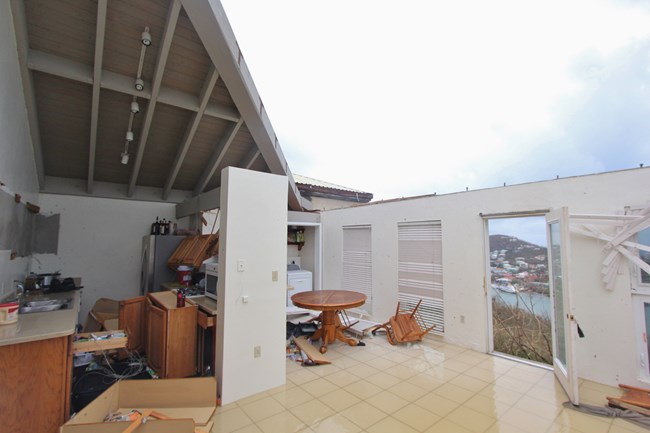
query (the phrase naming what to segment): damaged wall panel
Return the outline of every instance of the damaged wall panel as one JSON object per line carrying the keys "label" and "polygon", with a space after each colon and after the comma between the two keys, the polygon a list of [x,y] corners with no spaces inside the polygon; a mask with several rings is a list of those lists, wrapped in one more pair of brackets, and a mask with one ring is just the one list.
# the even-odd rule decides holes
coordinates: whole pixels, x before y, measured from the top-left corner
{"label": "damaged wall panel", "polygon": [[[45,216],[29,210],[28,205],[16,201],[16,197],[4,191],[0,191],[0,250],[11,250],[12,257],[27,257],[34,253],[49,253],[56,254],[58,250],[58,242],[60,222],[60,214]],[[29,205],[31,209],[39,210],[36,206]]]}

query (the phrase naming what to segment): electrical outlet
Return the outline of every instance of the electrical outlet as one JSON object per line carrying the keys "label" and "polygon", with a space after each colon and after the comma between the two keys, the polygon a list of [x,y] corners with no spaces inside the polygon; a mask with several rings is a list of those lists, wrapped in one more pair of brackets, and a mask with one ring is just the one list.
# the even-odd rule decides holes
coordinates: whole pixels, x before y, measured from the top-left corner
{"label": "electrical outlet", "polygon": [[245,270],[245,260],[243,259],[239,259],[237,262],[237,271],[240,272],[244,272]]}
{"label": "electrical outlet", "polygon": [[278,271],[272,271],[272,282],[277,282],[278,280]]}
{"label": "electrical outlet", "polygon": [[254,346],[254,358],[260,358],[261,356],[261,346]]}

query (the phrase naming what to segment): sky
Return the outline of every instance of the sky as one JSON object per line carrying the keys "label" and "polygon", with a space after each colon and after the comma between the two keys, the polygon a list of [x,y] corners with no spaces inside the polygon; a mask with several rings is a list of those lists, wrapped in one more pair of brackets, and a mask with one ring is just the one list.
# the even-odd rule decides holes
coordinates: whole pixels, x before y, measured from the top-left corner
{"label": "sky", "polygon": [[374,0],[331,0],[324,2],[301,0],[221,0],[280,144],[291,172],[375,194],[374,200],[471,190],[632,168],[650,164],[650,0],[549,0],[542,2],[519,0],[396,1]]}

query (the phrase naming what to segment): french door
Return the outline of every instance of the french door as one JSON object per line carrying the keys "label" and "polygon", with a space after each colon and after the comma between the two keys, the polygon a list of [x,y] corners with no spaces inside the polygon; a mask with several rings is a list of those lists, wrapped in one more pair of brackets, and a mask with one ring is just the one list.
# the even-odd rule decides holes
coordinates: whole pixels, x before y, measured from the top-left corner
{"label": "french door", "polygon": [[549,285],[553,310],[552,331],[553,353],[553,366],[555,374],[574,406],[579,404],[578,383],[574,350],[577,327],[571,306],[570,270],[569,261],[570,257],[569,220],[568,208],[564,207],[549,212],[546,217],[548,244],[549,274]]}

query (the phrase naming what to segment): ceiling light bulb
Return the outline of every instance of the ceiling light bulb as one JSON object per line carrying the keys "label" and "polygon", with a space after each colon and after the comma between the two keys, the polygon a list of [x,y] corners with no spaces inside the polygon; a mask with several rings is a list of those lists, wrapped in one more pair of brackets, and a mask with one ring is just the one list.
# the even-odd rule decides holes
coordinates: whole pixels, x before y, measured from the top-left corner
{"label": "ceiling light bulb", "polygon": [[121,155],[121,162],[123,165],[127,165],[129,160],[129,154],[125,152],[124,151]]}
{"label": "ceiling light bulb", "polygon": [[150,46],[152,42],[151,40],[151,36],[149,32],[149,28],[147,26],[141,36],[141,41],[144,46]]}
{"label": "ceiling light bulb", "polygon": [[131,112],[135,114],[139,113],[140,110],[139,105],[137,101],[132,101],[131,104]]}
{"label": "ceiling light bulb", "polygon": [[135,81],[135,89],[139,91],[142,91],[144,88],[144,82],[141,78],[137,78]]}
{"label": "ceiling light bulb", "polygon": [[126,134],[126,139],[128,142],[132,142],[134,139],[134,135],[132,131],[127,131]]}

